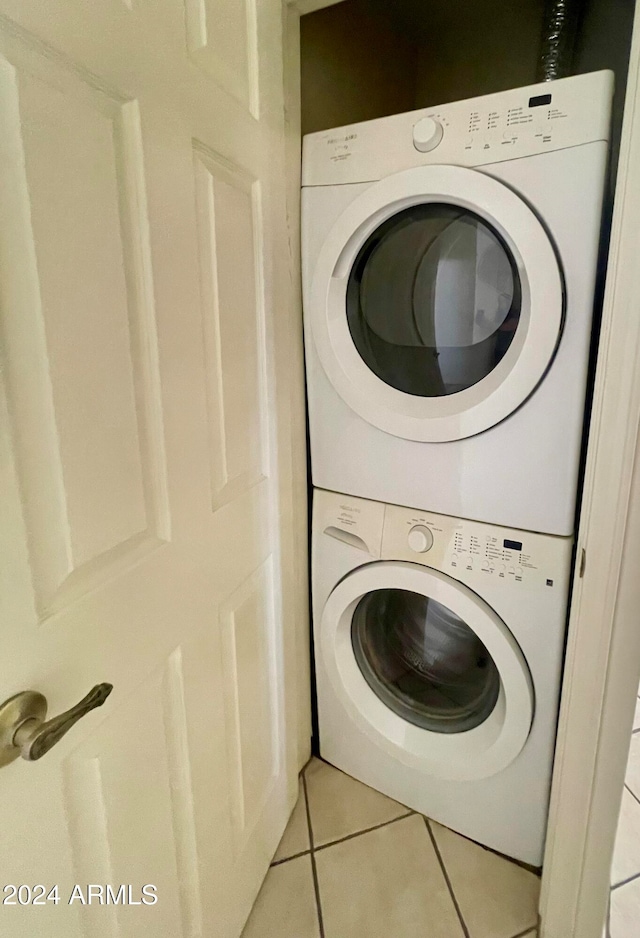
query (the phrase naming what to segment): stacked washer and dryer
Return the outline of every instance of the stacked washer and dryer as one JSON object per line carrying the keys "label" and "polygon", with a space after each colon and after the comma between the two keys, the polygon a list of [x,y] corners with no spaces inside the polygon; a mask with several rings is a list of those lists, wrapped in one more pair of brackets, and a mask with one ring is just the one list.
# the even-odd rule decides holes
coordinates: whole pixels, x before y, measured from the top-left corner
{"label": "stacked washer and dryer", "polygon": [[313,486],[312,587],[320,755],[340,770],[475,840],[535,866],[542,861],[558,710],[569,589],[613,81],[611,72],[598,72],[307,135],[304,139],[302,213],[306,363]]}

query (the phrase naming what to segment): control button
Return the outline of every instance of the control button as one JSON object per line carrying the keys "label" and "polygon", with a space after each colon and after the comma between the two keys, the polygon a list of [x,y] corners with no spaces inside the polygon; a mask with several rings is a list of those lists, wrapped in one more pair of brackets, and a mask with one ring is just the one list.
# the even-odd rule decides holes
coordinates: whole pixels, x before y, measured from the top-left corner
{"label": "control button", "polygon": [[523,572],[523,571],[522,567],[517,566],[519,567],[516,567],[515,572],[517,578],[522,578]]}
{"label": "control button", "polygon": [[410,530],[408,536],[408,545],[411,550],[420,553],[428,551],[433,546],[433,535],[430,529],[423,525],[415,525]]}
{"label": "control button", "polygon": [[453,554],[450,561],[451,565],[455,567],[456,566],[458,565],[458,556],[457,554]]}
{"label": "control button", "polygon": [[498,574],[501,577],[505,577],[506,567],[504,564],[500,564],[497,568]]}
{"label": "control button", "polygon": [[413,128],[413,142],[416,149],[421,152],[427,152],[436,148],[439,144],[443,136],[443,128],[441,123],[433,118],[429,117],[425,117],[417,121]]}

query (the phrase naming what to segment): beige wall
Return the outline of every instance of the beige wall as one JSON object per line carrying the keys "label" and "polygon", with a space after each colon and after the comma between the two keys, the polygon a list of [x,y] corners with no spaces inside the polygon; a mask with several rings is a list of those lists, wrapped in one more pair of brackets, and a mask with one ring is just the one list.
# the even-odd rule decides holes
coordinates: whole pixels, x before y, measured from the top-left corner
{"label": "beige wall", "polygon": [[612,129],[611,178],[613,183],[616,173],[625,96],[625,89],[634,11],[634,0],[587,0],[580,37],[576,48],[575,63],[575,70],[580,73],[607,68],[615,72],[615,90],[613,106]]}
{"label": "beige wall", "polygon": [[[445,7],[434,4],[435,11],[430,24],[424,31],[416,69],[415,107],[426,107],[531,84],[535,79],[542,24],[543,0],[519,0],[515,2],[496,2],[492,0],[476,0],[463,6],[452,2]],[[425,14],[430,4],[424,3]]]}
{"label": "beige wall", "polygon": [[302,129],[304,133],[523,85],[534,82],[542,20],[543,0],[476,0],[472,3],[450,0],[346,0],[336,5],[301,17]]}
{"label": "beige wall", "polygon": [[415,93],[415,48],[410,34],[403,34],[390,18],[374,8],[368,0],[346,0],[344,2],[301,18],[302,133],[306,133],[413,109]]}

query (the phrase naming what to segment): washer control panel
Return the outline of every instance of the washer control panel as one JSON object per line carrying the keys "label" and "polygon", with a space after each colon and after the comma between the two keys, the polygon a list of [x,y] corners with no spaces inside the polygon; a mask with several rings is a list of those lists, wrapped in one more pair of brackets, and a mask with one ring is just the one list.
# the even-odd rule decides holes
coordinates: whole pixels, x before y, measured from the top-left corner
{"label": "washer control panel", "polygon": [[314,488],[312,535],[314,562],[343,574],[350,570],[373,561],[407,561],[440,571],[464,583],[483,597],[505,595],[508,602],[532,591],[557,598],[567,588],[572,556],[573,539],[512,529],[369,500]]}
{"label": "washer control panel", "polygon": [[570,554],[571,539],[516,530],[395,506],[386,505],[380,558],[407,560],[441,570],[480,589],[482,583],[511,584],[519,588],[542,586],[553,589],[558,565],[558,556]]}

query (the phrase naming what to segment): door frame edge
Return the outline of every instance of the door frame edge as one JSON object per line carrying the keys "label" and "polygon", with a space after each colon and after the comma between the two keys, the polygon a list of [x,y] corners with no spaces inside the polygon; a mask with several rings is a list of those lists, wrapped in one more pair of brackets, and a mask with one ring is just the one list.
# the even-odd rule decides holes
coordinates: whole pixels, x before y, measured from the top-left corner
{"label": "door frame edge", "polygon": [[[640,270],[636,261],[640,250],[640,4],[635,11],[602,319],[585,473],[583,504],[577,540],[576,571],[571,607],[540,904],[540,938],[602,938],[609,900],[610,872],[640,671],[640,633],[635,612],[640,604],[640,471],[638,426],[640,417]],[[579,574],[584,551],[584,576]]]}
{"label": "door frame edge", "polygon": [[291,285],[289,292],[291,307],[289,319],[291,330],[291,412],[293,427],[294,447],[292,452],[293,510],[298,516],[295,521],[296,557],[296,593],[297,625],[295,637],[297,725],[297,765],[300,772],[311,756],[312,717],[311,711],[310,617],[309,584],[308,502],[305,377],[302,320],[300,225],[301,150],[300,9],[296,0],[282,0],[282,29],[285,148],[284,159],[285,167],[286,217]]}

